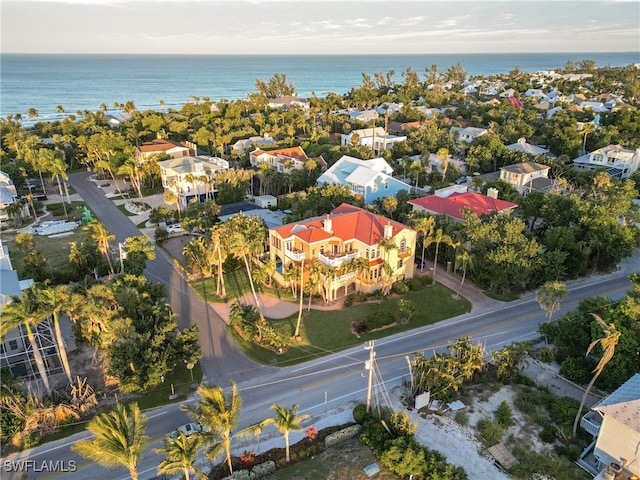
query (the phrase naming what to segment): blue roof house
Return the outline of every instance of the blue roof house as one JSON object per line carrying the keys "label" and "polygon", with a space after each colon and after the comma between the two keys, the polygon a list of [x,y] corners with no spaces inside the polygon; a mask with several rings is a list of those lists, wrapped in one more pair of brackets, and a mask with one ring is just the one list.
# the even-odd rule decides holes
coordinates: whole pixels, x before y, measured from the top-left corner
{"label": "blue roof house", "polygon": [[395,196],[401,190],[411,191],[411,186],[406,183],[392,177],[393,169],[383,158],[376,158],[369,160],[363,160],[344,155],[332,166],[318,178],[317,185],[330,184],[343,185],[349,187],[354,194],[362,195],[364,202],[368,205],[379,199],[386,197],[390,195]]}

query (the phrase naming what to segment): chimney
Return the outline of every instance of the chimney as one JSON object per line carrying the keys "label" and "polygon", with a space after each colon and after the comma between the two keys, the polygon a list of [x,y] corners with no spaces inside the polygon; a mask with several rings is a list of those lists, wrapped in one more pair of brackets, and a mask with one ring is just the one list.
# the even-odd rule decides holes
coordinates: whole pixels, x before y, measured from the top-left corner
{"label": "chimney", "polygon": [[393,235],[393,226],[389,223],[387,223],[384,227],[384,238],[387,239],[391,238]]}
{"label": "chimney", "polygon": [[325,219],[324,222],[324,230],[329,233],[333,233],[332,226],[332,219],[331,219],[329,214],[327,214]]}
{"label": "chimney", "polygon": [[494,199],[498,199],[498,190],[495,188],[491,187],[487,189],[487,196]]}

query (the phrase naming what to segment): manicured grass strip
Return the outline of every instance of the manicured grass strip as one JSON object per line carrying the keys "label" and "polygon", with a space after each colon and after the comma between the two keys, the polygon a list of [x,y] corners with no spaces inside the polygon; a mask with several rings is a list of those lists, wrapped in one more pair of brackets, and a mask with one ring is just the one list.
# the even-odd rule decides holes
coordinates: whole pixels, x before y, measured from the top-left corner
{"label": "manicured grass strip", "polygon": [[[251,294],[251,289],[247,274],[245,269],[240,269],[229,271],[224,273],[226,294],[227,294],[226,302],[232,302],[246,293]],[[199,280],[191,283],[191,285],[199,296],[206,302],[221,303],[225,303],[225,300],[216,295],[216,278],[207,278],[209,279]],[[283,300],[294,300],[289,289],[277,288],[272,288],[262,285],[256,285],[256,291],[269,294]]]}
{"label": "manicured grass strip", "polygon": [[[203,373],[199,362],[193,369],[193,382],[191,379],[191,375],[184,364],[180,364],[171,372],[166,375],[164,383],[146,392],[142,397],[137,400],[140,407],[143,410],[174,403],[185,399],[192,392],[196,389],[191,387],[192,384],[198,384],[202,381]],[[178,397],[175,399],[169,399],[171,392],[171,384],[173,384],[175,393]]]}
{"label": "manicured grass strip", "polygon": [[[285,353],[280,354],[241,340],[233,333],[243,351],[252,359],[264,364],[275,364],[285,366],[296,364],[362,344],[369,340],[374,340],[434,323],[469,312],[472,305],[462,297],[456,300],[454,292],[440,284],[435,284],[420,291],[407,293],[403,296],[357,304],[346,309],[325,311],[313,310],[307,313],[305,307],[300,330],[301,341],[295,342],[291,340],[291,346]],[[364,320],[376,311],[385,311],[396,314],[400,297],[413,302],[417,312],[407,324],[400,324],[380,330],[363,334],[358,338],[351,331],[351,322]],[[285,338],[289,338],[293,335],[298,314],[282,320],[269,320],[270,324]]]}

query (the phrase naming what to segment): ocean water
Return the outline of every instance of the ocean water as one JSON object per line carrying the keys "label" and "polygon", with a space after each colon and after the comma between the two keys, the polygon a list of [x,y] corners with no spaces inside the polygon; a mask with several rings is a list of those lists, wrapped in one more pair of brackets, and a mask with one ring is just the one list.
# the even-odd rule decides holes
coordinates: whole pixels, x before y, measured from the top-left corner
{"label": "ocean water", "polygon": [[395,71],[394,82],[402,82],[401,73],[410,67],[424,79],[425,70],[435,63],[441,72],[458,63],[471,75],[488,75],[506,73],[517,66],[521,71],[531,72],[562,67],[569,61],[594,60],[597,66],[621,66],[640,62],[640,52],[611,53],[438,54],[416,55],[140,55],[0,54],[0,117],[20,113],[26,119],[29,108],[35,108],[43,121],[60,117],[56,107],[61,104],[67,113],[85,110],[97,111],[104,102],[113,112],[113,104],[133,101],[139,110],[160,109],[160,100],[164,101],[167,108],[178,108],[195,97],[209,97],[212,101],[240,99],[255,91],[256,79],[267,80],[276,73],[285,74],[289,82],[293,83],[299,96],[306,97],[314,93],[321,98],[331,91],[341,95],[362,83],[362,73]]}

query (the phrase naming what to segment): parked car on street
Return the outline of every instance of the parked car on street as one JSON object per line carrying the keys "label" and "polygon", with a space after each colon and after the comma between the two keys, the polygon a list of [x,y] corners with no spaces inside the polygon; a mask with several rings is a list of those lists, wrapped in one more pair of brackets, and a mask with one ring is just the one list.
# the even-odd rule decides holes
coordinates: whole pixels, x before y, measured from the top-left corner
{"label": "parked car on street", "polygon": [[172,225],[167,225],[166,229],[168,233],[183,233],[183,230],[179,224],[170,224]]}
{"label": "parked car on street", "polygon": [[202,427],[195,423],[189,423],[181,426],[169,434],[173,439],[179,436],[181,431],[184,435],[188,437],[196,433],[202,432]]}

